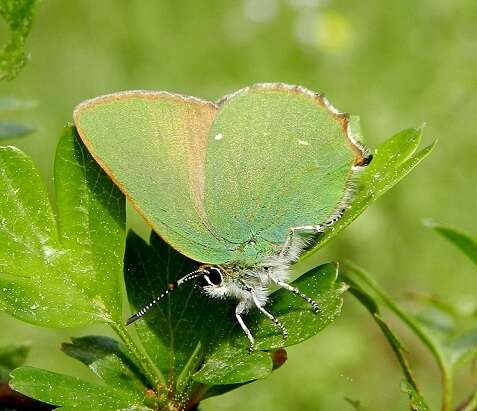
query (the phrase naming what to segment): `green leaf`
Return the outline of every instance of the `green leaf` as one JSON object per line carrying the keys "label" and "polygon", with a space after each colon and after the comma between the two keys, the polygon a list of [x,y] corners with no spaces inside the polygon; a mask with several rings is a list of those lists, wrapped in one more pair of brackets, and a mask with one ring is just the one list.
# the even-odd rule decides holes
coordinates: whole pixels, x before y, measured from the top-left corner
{"label": "green leaf", "polygon": [[[207,304],[209,299],[199,293],[191,285],[187,284],[175,291],[173,295],[166,298],[152,310],[141,320],[136,322],[134,326],[143,346],[160,371],[169,378],[168,384],[174,387],[181,373],[187,381],[190,368],[194,368],[194,357],[200,362],[201,354],[205,348],[201,341],[205,338],[207,319],[210,314]],[[167,289],[169,283],[196,269],[197,264],[183,256],[171,248],[152,233],[149,245],[134,233],[130,232],[127,239],[125,262],[125,278],[128,295],[132,311],[136,312]]]}
{"label": "green leaf", "polygon": [[429,220],[424,223],[428,226],[433,229],[445,238],[452,243],[459,249],[477,265],[477,239],[469,234],[466,233],[455,228],[438,224]]}
{"label": "green leaf", "polygon": [[319,237],[317,244],[304,254],[300,261],[300,265],[310,258],[322,247],[352,222],[374,201],[399,182],[431,152],[435,144],[430,145],[416,153],[422,138],[422,128],[412,128],[400,132],[381,144],[375,151],[372,162],[361,173],[356,183],[357,192],[352,203],[343,216],[332,228]]}
{"label": "green leaf", "polygon": [[430,409],[420,394],[418,393],[410,382],[404,379],[401,386],[402,391],[408,394],[411,404],[411,411],[430,411]]}
{"label": "green leaf", "polygon": [[0,308],[18,319],[37,325],[51,327],[64,327],[77,326],[99,321],[121,323],[121,311],[120,279],[124,244],[125,205],[123,196],[89,155],[77,138],[73,128],[68,126],[59,144],[55,162],[55,183],[58,201],[58,224],[54,215],[41,179],[31,160],[15,147],[0,147]]}
{"label": "green leaf", "polygon": [[[35,131],[35,128],[28,124],[14,121],[0,121],[0,139],[7,139],[21,137],[26,136],[30,134]],[[27,109],[35,106],[37,104],[33,101],[19,100],[13,97],[5,97],[0,99],[0,112],[4,112],[13,111],[21,109]]]}
{"label": "green leaf", "polygon": [[454,367],[474,358],[477,353],[477,328],[454,337],[449,339],[444,343],[447,356],[450,362]]}
{"label": "green leaf", "polygon": [[453,394],[453,380],[455,371],[457,367],[473,357],[477,352],[477,330],[472,331],[455,336],[443,333],[429,322],[423,323],[404,309],[391,297],[383,290],[379,286],[371,276],[362,269],[353,264],[347,263],[343,271],[348,278],[362,287],[372,291],[392,311],[407,325],[430,351],[438,364],[441,372],[443,385],[442,402],[442,410],[450,410]]}
{"label": "green leaf", "polygon": [[466,402],[458,408],[458,411],[473,411],[477,410],[477,389]]}
{"label": "green leaf", "polygon": [[250,384],[254,380],[244,383],[233,384],[219,385],[209,386],[205,385],[206,388],[207,386],[207,390],[203,395],[201,399],[203,400],[209,398],[216,396],[219,396],[241,387],[245,385]]}
{"label": "green leaf", "polygon": [[10,39],[4,46],[0,48],[0,80],[4,79],[11,80],[15,78],[26,63],[27,59],[25,52],[25,47],[26,39],[31,29],[34,9],[38,0],[0,0],[0,14],[5,20],[10,30]]}
{"label": "green leaf", "polygon": [[[209,398],[215,396],[221,395],[253,382],[253,380],[242,383],[231,384],[208,386],[206,391],[202,398],[203,399]],[[287,360],[287,353],[285,349],[279,349],[271,352],[271,357],[273,364],[273,371],[279,368],[284,365]]]}
{"label": "green leaf", "polygon": [[[55,275],[55,281],[47,286],[43,285],[43,279],[54,276],[51,261],[60,257],[58,239],[54,217],[42,182],[30,159],[18,149],[11,147],[0,147],[0,287],[0,308],[20,317],[35,319],[39,316],[43,316],[44,308],[39,310],[41,301],[45,300],[43,289],[49,294],[53,293],[49,285],[57,286],[56,294],[71,300],[72,296],[66,297],[64,291],[65,284]],[[65,315],[65,307],[61,307],[61,318]]]}
{"label": "green leaf", "polygon": [[430,305],[427,307],[416,315],[415,314],[416,319],[428,328],[433,329],[436,333],[440,333],[444,336],[450,336],[455,333],[456,329],[455,319],[447,312],[440,308],[434,307]]}
{"label": "green leaf", "polygon": [[0,100],[0,112],[14,111],[33,108],[37,105],[37,102],[33,100],[21,100],[14,97],[2,97]]}
{"label": "green leaf", "polygon": [[[411,368],[407,358],[407,351],[400,340],[381,316],[377,302],[358,285],[346,277],[346,281],[351,283],[350,291],[365,307],[373,317],[380,328],[396,356],[401,367],[405,379],[403,383],[409,396],[411,404],[411,409],[417,411],[422,411],[429,410],[419,390]],[[361,408],[357,406],[356,409],[359,411]]]}
{"label": "green leaf", "polygon": [[14,138],[21,137],[28,135],[35,131],[35,128],[27,124],[20,123],[16,122],[10,122],[2,121],[0,124],[0,139]]}
{"label": "green leaf", "polygon": [[18,367],[24,363],[29,352],[31,345],[28,343],[20,343],[16,344],[11,344],[3,346],[0,346],[0,382],[8,381],[10,371]]}
{"label": "green leaf", "polygon": [[73,255],[73,264],[76,269],[75,279],[83,292],[97,310],[102,321],[122,322],[122,310],[121,291],[125,237],[125,199],[121,192],[97,164],[80,141],[73,127],[68,127],[58,146],[55,161],[55,185],[57,201],[59,233],[62,246]]}
{"label": "green leaf", "polygon": [[[178,396],[186,391],[193,389],[192,375],[200,366],[208,349],[220,339],[224,328],[235,322],[233,301],[219,301],[208,298],[190,284],[186,284],[167,297],[141,320],[135,323],[136,329],[142,344],[160,371],[168,377],[166,383],[170,392],[176,392]],[[146,244],[140,237],[131,232],[127,240],[125,263],[125,276],[129,299],[135,312],[166,290],[169,283],[196,269],[198,265],[170,247],[155,234],[151,234],[150,245]],[[260,378],[271,372],[272,362],[268,354],[260,353],[250,354],[244,349],[243,362],[238,361],[238,357],[231,355],[229,368],[221,371],[227,373],[239,366],[241,374],[253,375],[247,379]]]}
{"label": "green leaf", "polygon": [[343,303],[342,294],[348,289],[344,283],[337,283],[338,263],[328,263],[312,269],[294,281],[292,285],[311,298],[318,302],[320,310],[317,314],[313,313],[308,302],[283,289],[278,290],[271,295],[267,308],[289,331],[289,337],[284,341],[282,336],[268,319],[256,312],[250,316],[250,324],[257,337],[257,349],[269,350],[295,345],[308,339],[320,332],[340,315]]}
{"label": "green leaf", "polygon": [[[289,335],[286,341],[268,319],[256,311],[251,312],[245,319],[256,340],[256,350],[271,350],[296,344],[305,340],[315,335],[328,325],[339,315],[342,305],[342,295],[346,288],[345,284],[336,284],[337,272],[337,264],[329,263],[316,268],[302,276],[292,284],[310,297],[316,300],[320,306],[320,311],[317,315],[312,312],[308,303],[288,291],[281,289],[272,294],[266,308],[288,329]],[[213,351],[206,355],[203,367],[194,376],[194,380],[213,385],[218,384],[235,384],[257,378],[263,378],[271,372],[272,366],[270,359],[258,352],[248,354],[247,349],[249,344],[238,324],[232,321],[225,326],[222,332],[223,337],[215,343]],[[233,311],[230,311],[230,317],[233,321]]]}
{"label": "green leaf", "polygon": [[81,380],[77,378],[68,376],[31,367],[20,367],[12,372],[11,377],[10,386],[16,391],[35,399],[51,404],[59,406],[71,407],[77,409],[89,409],[110,411],[125,410],[152,410],[138,401],[136,396],[129,392],[103,385],[98,385]]}
{"label": "green leaf", "polygon": [[356,400],[353,400],[349,398],[345,398],[346,401],[353,407],[355,411],[370,411],[370,409],[366,407],[363,406],[360,401]]}
{"label": "green leaf", "polygon": [[269,375],[272,371],[273,365],[269,354],[259,351],[250,353],[242,347],[237,347],[223,342],[211,355],[207,355],[205,362],[201,369],[193,375],[194,380],[209,385],[239,384],[263,378]]}
{"label": "green leaf", "polygon": [[[245,319],[256,337],[257,350],[249,354],[247,340],[236,321],[234,313],[235,305],[233,301],[210,299],[191,284],[185,284],[159,302],[142,320],[135,322],[137,333],[144,347],[157,366],[167,378],[166,383],[169,393],[178,397],[195,393],[201,397],[215,395],[212,387],[209,395],[205,386],[219,386],[215,391],[225,392],[249,381],[264,377],[271,373],[275,364],[279,367],[284,361],[284,349],[276,353],[259,350],[274,350],[279,347],[295,344],[314,335],[326,326],[339,314],[342,303],[341,295],[346,288],[341,284],[336,284],[337,266],[329,263],[301,277],[294,284],[321,304],[321,313],[315,316],[306,302],[290,293],[279,290],[271,296],[269,308],[289,329],[290,335],[288,341],[283,342],[282,337],[266,318],[253,311]],[[168,289],[169,283],[196,269],[198,264],[175,251],[153,233],[149,245],[134,233],[130,233],[127,240],[125,267],[126,285],[133,312],[138,310]],[[276,361],[279,352],[282,361]]]}
{"label": "green leaf", "polygon": [[69,356],[77,359],[89,367],[91,371],[99,377],[109,386],[114,387],[122,391],[128,392],[139,400],[144,401],[147,389],[147,385],[141,372],[134,363],[132,355],[124,345],[110,338],[101,336],[88,336],[79,338],[72,338],[72,343],[63,343],[62,350]]}
{"label": "green leaf", "polygon": [[351,283],[350,292],[353,295],[360,301],[369,312],[380,328],[397,358],[407,382],[417,391],[419,390],[407,358],[407,350],[397,336],[382,317],[377,302],[372,297],[356,284],[351,281],[348,281]]}

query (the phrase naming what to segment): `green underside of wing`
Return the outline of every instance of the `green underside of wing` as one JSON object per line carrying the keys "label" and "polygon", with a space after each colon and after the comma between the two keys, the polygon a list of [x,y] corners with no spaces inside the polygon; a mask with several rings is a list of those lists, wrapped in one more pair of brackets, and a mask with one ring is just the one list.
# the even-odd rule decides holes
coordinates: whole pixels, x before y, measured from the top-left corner
{"label": "green underside of wing", "polygon": [[81,105],[75,113],[75,121],[82,139],[95,158],[125,193],[154,230],[180,252],[197,261],[217,264],[232,262],[247,264],[259,263],[277,251],[285,239],[290,227],[323,223],[334,212],[342,200],[349,183],[356,154],[346,136],[339,118],[314,97],[296,90],[278,86],[274,88],[255,87],[236,95],[218,107],[211,103],[163,93],[132,92],[103,97]]}
{"label": "green underside of wing", "polygon": [[76,117],[76,124],[86,145],[101,165],[122,189],[150,225],[168,242],[180,252],[198,261],[216,263],[227,262],[229,258],[225,241],[216,238],[207,227],[200,209],[200,175],[204,160],[206,134],[215,111],[205,104],[185,101],[173,96],[158,96],[151,98],[146,95],[126,95],[115,98],[106,98],[86,105]]}
{"label": "green underside of wing", "polygon": [[322,223],[335,211],[342,199],[349,182],[354,161],[354,153],[341,125],[330,111],[309,96],[291,90],[275,89],[253,89],[234,97],[223,105],[212,125],[209,135],[206,165],[205,207],[210,225],[232,242],[241,243],[255,240],[258,257],[267,249],[262,243],[283,243],[290,227]]}

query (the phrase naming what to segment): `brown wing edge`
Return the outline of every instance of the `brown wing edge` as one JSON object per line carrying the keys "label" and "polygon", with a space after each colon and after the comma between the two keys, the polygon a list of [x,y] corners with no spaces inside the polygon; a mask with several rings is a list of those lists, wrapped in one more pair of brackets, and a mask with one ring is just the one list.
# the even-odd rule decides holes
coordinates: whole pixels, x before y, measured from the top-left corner
{"label": "brown wing edge", "polygon": [[348,113],[342,112],[335,108],[323,94],[315,92],[299,85],[293,85],[285,83],[258,83],[253,85],[245,87],[237,91],[227,95],[218,100],[216,104],[220,108],[227,102],[233,98],[241,94],[256,90],[281,90],[303,95],[307,96],[326,109],[338,122],[342,128],[346,139],[355,154],[354,167],[362,167],[368,165],[372,159],[372,155],[369,151],[357,138],[352,132],[350,125],[350,117]]}
{"label": "brown wing edge", "polygon": [[[73,121],[79,136],[91,155],[98,164],[106,173],[125,196],[147,225],[164,241],[175,250],[176,248],[167,238],[163,236],[154,224],[149,220],[140,207],[125,188],[121,184],[113,172],[99,156],[93,151],[91,143],[81,128],[80,123],[80,114],[85,110],[92,108],[96,105],[116,100],[120,100],[140,97],[154,100],[158,98],[169,98],[176,99],[180,101],[190,102],[194,102],[198,104],[205,104],[217,109],[218,107],[215,103],[191,96],[185,96],[180,94],[163,91],[134,90],[113,93],[96,97],[82,102],[76,106],[73,112]],[[210,261],[199,261],[196,256],[189,254],[186,249],[181,249],[180,252],[189,258],[204,263],[213,263]]]}

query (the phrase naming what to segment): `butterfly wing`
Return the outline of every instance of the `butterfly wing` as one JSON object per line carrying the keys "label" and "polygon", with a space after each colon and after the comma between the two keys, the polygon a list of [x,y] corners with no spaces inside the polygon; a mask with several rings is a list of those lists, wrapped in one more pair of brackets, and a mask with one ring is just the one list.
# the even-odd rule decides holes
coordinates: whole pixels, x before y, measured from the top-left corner
{"label": "butterfly wing", "polygon": [[161,92],[137,92],[119,93],[90,100],[79,105],[75,111],[74,118],[79,135],[95,159],[117,184],[152,228],[176,249],[194,260],[211,263],[220,263],[228,260],[227,245],[209,229],[203,206],[204,186],[204,168],[208,133],[218,108],[214,103]]}
{"label": "butterfly wing", "polygon": [[344,206],[355,167],[366,163],[366,153],[363,147],[350,136],[347,116],[338,112],[322,97],[303,88],[279,84],[260,84],[241,90],[219,102],[220,109],[210,130],[205,172],[205,207],[210,225],[230,242],[243,243],[265,242],[279,244],[284,243],[289,227],[323,223]]}

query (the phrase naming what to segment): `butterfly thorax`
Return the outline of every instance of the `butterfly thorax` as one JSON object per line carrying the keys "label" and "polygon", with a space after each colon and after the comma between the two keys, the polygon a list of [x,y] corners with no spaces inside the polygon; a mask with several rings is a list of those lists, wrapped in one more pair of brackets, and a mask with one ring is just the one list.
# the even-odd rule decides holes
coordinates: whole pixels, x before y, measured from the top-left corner
{"label": "butterfly thorax", "polygon": [[254,298],[257,300],[260,306],[264,306],[268,298],[269,286],[277,281],[285,281],[288,279],[290,262],[278,254],[270,256],[264,256],[259,260],[247,259],[248,264],[241,261],[236,261],[222,265],[212,267],[220,271],[221,279],[216,283],[205,284],[203,288],[206,294],[214,298],[232,298],[244,302],[246,309],[251,308],[254,304]]}
{"label": "butterfly thorax", "polygon": [[238,246],[230,257],[230,262],[226,264],[232,269],[236,270],[252,269],[255,267],[264,265],[267,261],[278,253],[283,245],[279,244],[275,244],[260,238],[253,237],[248,241],[243,243]]}

